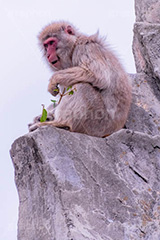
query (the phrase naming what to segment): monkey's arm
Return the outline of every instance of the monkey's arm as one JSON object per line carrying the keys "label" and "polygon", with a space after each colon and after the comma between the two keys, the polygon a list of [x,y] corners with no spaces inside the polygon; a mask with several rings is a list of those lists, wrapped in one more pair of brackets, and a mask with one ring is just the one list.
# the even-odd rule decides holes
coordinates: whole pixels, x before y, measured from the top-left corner
{"label": "monkey's arm", "polygon": [[52,95],[57,84],[63,85],[65,87],[71,86],[78,83],[87,83],[85,82],[92,84],[93,86],[98,88],[102,90],[104,88],[104,84],[102,80],[101,82],[101,79],[97,79],[94,73],[89,70],[88,68],[83,65],[81,66],[79,66],[70,68],[63,70],[61,70],[54,74],[53,76],[50,80],[50,82],[48,86],[48,90]]}

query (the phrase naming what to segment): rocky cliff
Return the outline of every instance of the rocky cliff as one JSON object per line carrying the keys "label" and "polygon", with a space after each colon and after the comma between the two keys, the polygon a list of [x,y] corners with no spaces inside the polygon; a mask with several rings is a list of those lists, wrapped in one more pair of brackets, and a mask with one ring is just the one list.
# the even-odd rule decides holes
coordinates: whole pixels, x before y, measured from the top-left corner
{"label": "rocky cliff", "polygon": [[73,133],[53,127],[43,127],[16,140],[13,144],[10,152],[15,169],[15,180],[19,196],[19,207],[18,240],[160,240],[160,124],[160,55],[159,46],[160,24],[160,2],[155,0],[136,0],[136,22],[134,28],[133,50],[138,74],[132,76],[133,86],[133,101],[126,128],[104,139],[92,137],[83,134]]}

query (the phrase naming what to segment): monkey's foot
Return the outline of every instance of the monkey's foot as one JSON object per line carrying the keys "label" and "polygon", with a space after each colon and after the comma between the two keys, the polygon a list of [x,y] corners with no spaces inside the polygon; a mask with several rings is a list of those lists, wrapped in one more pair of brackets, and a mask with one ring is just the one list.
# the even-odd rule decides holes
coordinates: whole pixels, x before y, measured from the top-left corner
{"label": "monkey's foot", "polygon": [[67,130],[70,130],[70,127],[65,125],[65,124],[58,123],[53,121],[49,121],[51,122],[38,122],[33,124],[29,124],[28,126],[29,130],[29,132],[32,132],[38,128],[42,126],[52,126]]}
{"label": "monkey's foot", "polygon": [[41,125],[40,123],[35,123],[31,125],[29,124],[28,126],[29,132],[32,132],[39,128]]}

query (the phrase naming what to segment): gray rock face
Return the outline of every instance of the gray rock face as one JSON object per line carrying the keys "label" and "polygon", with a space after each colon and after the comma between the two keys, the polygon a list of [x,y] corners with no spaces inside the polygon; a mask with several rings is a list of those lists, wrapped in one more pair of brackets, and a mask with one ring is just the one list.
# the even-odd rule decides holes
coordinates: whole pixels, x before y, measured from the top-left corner
{"label": "gray rock face", "polygon": [[16,140],[13,144],[10,152],[15,169],[15,180],[19,195],[19,207],[18,240],[160,240],[160,124],[160,11],[160,2],[156,0],[136,0],[136,22],[134,28],[133,50],[138,74],[131,76],[133,87],[133,100],[126,128],[104,139],[92,137],[83,134],[73,133],[53,127],[43,127]]}
{"label": "gray rock face", "polygon": [[160,2],[157,0],[135,0],[136,22],[134,26],[133,53],[134,54],[136,67],[138,74],[132,76],[133,90],[133,101],[129,117],[126,126],[131,129],[134,130],[153,135],[160,134],[160,40]]}
{"label": "gray rock face", "polygon": [[134,32],[133,51],[135,59],[136,67],[138,73],[143,72],[144,72],[155,78],[160,87],[160,50],[159,52],[160,46],[159,40],[160,36],[160,4],[159,0],[145,0],[143,1],[139,0],[135,0],[136,20],[136,22],[134,28]]}
{"label": "gray rock face", "polygon": [[126,123],[126,127],[133,130],[145,133],[152,135],[155,135],[160,134],[160,93],[156,84],[151,77],[146,75],[146,74],[141,73],[143,74],[138,74],[131,76],[132,78],[133,92],[133,99],[128,119]]}
{"label": "gray rock face", "polygon": [[134,38],[133,51],[135,58],[137,73],[144,72],[150,75],[154,78],[155,78],[159,86],[160,82],[159,80],[160,78],[160,53],[159,48],[160,50],[160,44],[159,40],[160,36],[160,24],[155,24],[141,23],[137,22],[134,27],[134,34],[135,32]]}
{"label": "gray rock face", "polygon": [[141,22],[156,23],[160,23],[160,4],[159,0],[135,0],[135,4],[136,18],[136,22]]}
{"label": "gray rock face", "polygon": [[49,127],[44,127],[16,140],[12,146],[11,154],[15,168],[15,178],[20,200],[18,239],[23,240],[125,240],[133,239],[160,240],[160,233],[159,220],[160,214],[160,136],[153,137],[146,134],[126,130],[122,130],[105,139],[96,138],[81,134],[69,132],[55,128]]}

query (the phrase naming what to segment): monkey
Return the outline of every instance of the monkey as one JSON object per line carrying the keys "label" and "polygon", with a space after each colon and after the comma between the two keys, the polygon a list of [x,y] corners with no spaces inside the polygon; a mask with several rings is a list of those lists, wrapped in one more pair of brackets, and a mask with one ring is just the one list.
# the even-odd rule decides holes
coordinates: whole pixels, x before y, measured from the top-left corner
{"label": "monkey", "polygon": [[48,90],[53,96],[56,96],[58,87],[59,85],[65,89],[69,87],[76,89],[72,95],[64,94],[60,102],[57,106],[54,112],[54,116],[51,121],[41,123],[36,121],[28,127],[31,132],[42,126],[49,125],[61,128],[67,128],[72,132],[77,132],[97,137],[106,137],[119,130],[125,125],[130,107],[132,96],[132,89],[129,77],[119,60],[105,42],[104,38],[100,37],[98,33],[89,36],[80,32],[71,23],[64,21],[58,21],[48,25],[40,32],[38,37],[45,59],[54,73],[49,81]]}

